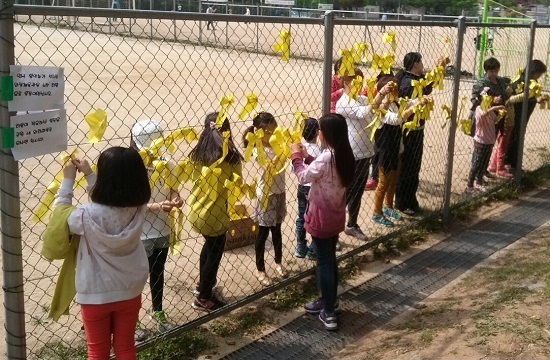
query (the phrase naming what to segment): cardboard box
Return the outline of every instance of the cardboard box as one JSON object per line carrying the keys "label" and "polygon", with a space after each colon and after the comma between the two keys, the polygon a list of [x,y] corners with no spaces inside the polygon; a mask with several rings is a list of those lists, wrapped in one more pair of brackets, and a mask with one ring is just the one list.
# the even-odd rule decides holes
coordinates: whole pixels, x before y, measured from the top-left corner
{"label": "cardboard box", "polygon": [[231,214],[231,219],[228,231],[226,237],[226,242],[224,250],[225,251],[241,247],[255,243],[256,235],[258,230],[257,225],[251,218],[245,205],[235,205],[235,213]]}

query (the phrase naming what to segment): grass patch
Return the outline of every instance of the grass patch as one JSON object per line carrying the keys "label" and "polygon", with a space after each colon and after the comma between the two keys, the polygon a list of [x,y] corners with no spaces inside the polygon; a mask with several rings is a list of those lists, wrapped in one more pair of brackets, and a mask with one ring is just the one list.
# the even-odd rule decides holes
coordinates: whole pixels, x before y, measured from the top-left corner
{"label": "grass patch", "polygon": [[[73,344],[68,345],[64,342],[60,341],[52,341],[39,348],[36,353],[36,359],[47,360],[87,360],[87,348],[85,343],[80,344],[76,346]],[[30,358],[35,358],[35,357],[31,355]]]}
{"label": "grass patch", "polygon": [[198,328],[200,329],[193,329],[178,336],[170,339],[160,338],[156,341],[152,347],[138,353],[138,360],[177,360],[187,358],[194,358],[206,350],[214,348],[216,346],[207,338],[207,333],[204,329]]}
{"label": "grass patch", "polygon": [[230,315],[223,318],[212,321],[208,326],[208,327],[213,333],[222,337],[239,337],[250,334],[254,335],[259,333],[261,329],[266,323],[265,315],[259,311],[238,314],[240,315]]}
{"label": "grass patch", "polygon": [[313,299],[317,294],[317,292],[314,278],[308,278],[308,279],[294,283],[282,289],[275,292],[269,296],[268,307],[278,311],[285,311],[296,308]]}
{"label": "grass patch", "polygon": [[338,277],[339,275],[339,281],[344,283],[351,279],[356,275],[357,275],[359,271],[359,267],[358,260],[354,257],[352,257],[345,260],[339,264]]}

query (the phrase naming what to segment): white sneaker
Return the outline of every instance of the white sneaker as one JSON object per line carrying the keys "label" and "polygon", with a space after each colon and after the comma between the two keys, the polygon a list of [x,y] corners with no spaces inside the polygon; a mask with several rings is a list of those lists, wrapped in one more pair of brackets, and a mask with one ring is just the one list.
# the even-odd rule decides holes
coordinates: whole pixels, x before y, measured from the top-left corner
{"label": "white sneaker", "polygon": [[265,271],[259,271],[257,269],[255,274],[258,280],[261,284],[267,286],[271,284],[270,280],[267,275]]}
{"label": "white sneaker", "polygon": [[344,232],[344,233],[348,235],[364,241],[367,241],[368,239],[367,235],[362,232],[358,225],[354,225],[356,226],[350,227],[346,226]]}
{"label": "white sneaker", "polygon": [[277,273],[280,278],[286,278],[287,275],[285,270],[283,266],[280,264],[278,264],[275,269]]}

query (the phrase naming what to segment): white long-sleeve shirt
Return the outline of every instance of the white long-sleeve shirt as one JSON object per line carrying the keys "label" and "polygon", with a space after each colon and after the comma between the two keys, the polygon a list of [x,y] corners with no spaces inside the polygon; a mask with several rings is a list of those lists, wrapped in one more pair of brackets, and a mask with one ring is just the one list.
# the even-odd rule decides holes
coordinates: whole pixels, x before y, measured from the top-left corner
{"label": "white long-sleeve shirt", "polygon": [[374,116],[371,105],[366,105],[366,98],[363,96],[359,96],[358,100],[351,99],[348,94],[343,93],[339,100],[336,102],[335,112],[345,117],[348,125],[348,136],[350,144],[356,160],[359,160],[372,157],[375,152],[373,142],[369,139],[370,131],[366,130],[367,125],[373,120]]}

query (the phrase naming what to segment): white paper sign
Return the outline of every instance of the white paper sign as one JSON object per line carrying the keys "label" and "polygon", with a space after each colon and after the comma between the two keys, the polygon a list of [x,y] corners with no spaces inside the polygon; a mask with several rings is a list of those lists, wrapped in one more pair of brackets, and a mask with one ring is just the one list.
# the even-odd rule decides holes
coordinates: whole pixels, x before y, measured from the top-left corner
{"label": "white paper sign", "polygon": [[14,116],[10,117],[10,125],[15,130],[14,148],[11,149],[15,160],[19,160],[55,152],[67,151],[67,127],[66,110],[57,110]]}
{"label": "white paper sign", "polygon": [[8,102],[8,111],[34,111],[56,109],[64,109],[64,72],[63,68],[53,67],[31,66],[10,65],[10,74],[13,78],[13,100]]}

